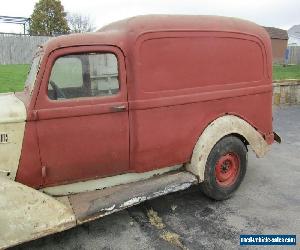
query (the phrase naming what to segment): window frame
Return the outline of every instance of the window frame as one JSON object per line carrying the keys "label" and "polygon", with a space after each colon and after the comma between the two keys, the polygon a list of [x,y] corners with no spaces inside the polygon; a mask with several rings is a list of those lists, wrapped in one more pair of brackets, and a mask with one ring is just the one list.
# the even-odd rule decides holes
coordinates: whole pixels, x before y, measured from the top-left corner
{"label": "window frame", "polygon": [[[126,73],[125,58],[123,53],[118,47],[106,45],[94,45],[90,46],[76,46],[61,48],[53,51],[49,56],[47,60],[45,69],[39,89],[35,105],[35,109],[40,109],[60,107],[67,107],[87,105],[102,104],[127,100]],[[102,96],[82,97],[77,98],[65,99],[53,100],[48,97],[48,83],[51,75],[52,69],[56,60],[61,57],[73,54],[84,54],[87,53],[111,53],[115,55],[117,59],[118,65],[118,70],[119,92],[113,95]]]}
{"label": "window frame", "polygon": [[[61,101],[67,99],[91,98],[94,97],[102,97],[114,95],[118,94],[120,92],[119,71],[118,64],[118,60],[117,56],[113,53],[109,52],[90,52],[86,53],[82,53],[70,54],[59,57],[55,60],[51,70],[50,75],[48,86],[48,96],[50,100]],[[49,86],[53,89],[50,83],[52,75],[54,71],[55,66],[58,61],[63,58],[67,59],[69,58],[78,60],[80,64],[79,66],[81,71],[80,75],[80,86],[74,86],[68,87],[67,85],[73,82],[64,83],[61,81],[57,82],[53,81],[61,91],[66,93],[65,89],[75,87],[73,88],[82,88],[82,96],[65,98],[53,99],[49,96]],[[116,70],[117,84],[116,93],[109,94],[105,95],[99,95],[83,96],[84,92],[92,94],[93,90],[92,88],[93,78],[94,77],[92,73],[91,62],[92,56],[102,56],[104,55],[113,57],[116,62],[117,69]],[[88,60],[88,64],[84,65],[84,60]],[[98,75],[95,77],[99,78],[103,77],[102,75]],[[59,84],[66,84],[65,88],[63,86],[59,86]],[[100,59],[100,57],[95,62]],[[68,63],[64,64],[67,65]],[[86,75],[87,77],[83,76]]]}

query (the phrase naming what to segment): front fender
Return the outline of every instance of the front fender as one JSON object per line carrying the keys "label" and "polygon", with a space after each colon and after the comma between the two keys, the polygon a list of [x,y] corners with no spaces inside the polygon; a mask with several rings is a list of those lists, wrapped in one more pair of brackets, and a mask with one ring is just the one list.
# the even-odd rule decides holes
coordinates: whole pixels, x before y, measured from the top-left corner
{"label": "front fender", "polygon": [[76,220],[71,207],[57,200],[38,191],[6,178],[0,177],[0,249],[6,248],[47,235],[65,230],[75,226],[76,224]]}

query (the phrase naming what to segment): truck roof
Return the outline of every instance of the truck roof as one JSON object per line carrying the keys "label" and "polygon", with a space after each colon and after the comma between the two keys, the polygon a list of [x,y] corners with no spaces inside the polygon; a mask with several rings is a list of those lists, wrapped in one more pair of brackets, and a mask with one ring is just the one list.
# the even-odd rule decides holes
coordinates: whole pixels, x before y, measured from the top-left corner
{"label": "truck roof", "polygon": [[217,16],[203,15],[143,15],[141,16],[137,16],[114,22],[105,26],[98,30],[99,32],[115,30],[120,32],[133,33],[138,35],[142,33],[160,31],[188,31],[192,30],[197,31],[222,31],[244,33],[259,35],[264,36],[268,34],[262,27],[252,22],[238,18]]}
{"label": "truck roof", "polygon": [[134,40],[142,34],[144,33],[164,31],[215,31],[240,33],[253,35],[259,38],[264,42],[269,36],[265,29],[258,25],[252,22],[236,18],[216,16],[188,15],[145,15],[141,16],[136,16],[112,23],[103,27],[96,32],[66,35],[49,40],[44,46],[45,51],[51,51],[57,48],[66,47],[74,45],[94,45],[98,44],[113,45],[117,46],[123,49],[125,53],[127,49],[126,46],[130,40]]}

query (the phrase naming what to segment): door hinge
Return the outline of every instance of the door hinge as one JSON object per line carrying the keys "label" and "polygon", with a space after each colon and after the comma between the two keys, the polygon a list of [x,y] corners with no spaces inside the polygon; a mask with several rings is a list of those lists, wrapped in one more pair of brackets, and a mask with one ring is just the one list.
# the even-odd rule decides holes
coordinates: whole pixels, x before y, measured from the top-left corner
{"label": "door hinge", "polygon": [[37,110],[33,110],[32,113],[32,119],[33,121],[37,121],[38,119],[38,111]]}
{"label": "door hinge", "polygon": [[45,179],[47,174],[47,169],[46,171],[47,167],[46,166],[42,166],[42,178]]}

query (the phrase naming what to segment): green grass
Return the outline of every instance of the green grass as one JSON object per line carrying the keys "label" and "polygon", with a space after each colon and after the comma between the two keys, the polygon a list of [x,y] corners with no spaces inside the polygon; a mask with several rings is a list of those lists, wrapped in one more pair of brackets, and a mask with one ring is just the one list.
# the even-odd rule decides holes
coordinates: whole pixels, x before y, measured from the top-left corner
{"label": "green grass", "polygon": [[294,79],[300,79],[300,65],[290,65],[283,67],[285,66],[279,65],[274,65],[273,68],[273,79],[276,80]]}
{"label": "green grass", "polygon": [[[25,64],[19,65],[0,65],[0,93],[8,92],[23,91],[24,83],[26,79],[27,73],[29,69],[29,65]],[[273,80],[296,79],[300,79],[300,65],[292,65],[284,67],[281,65],[273,65]]]}
{"label": "green grass", "polygon": [[22,91],[24,87],[24,85],[27,75],[29,69],[29,65],[25,64],[19,64],[17,65],[0,65],[0,92],[9,92]]}

